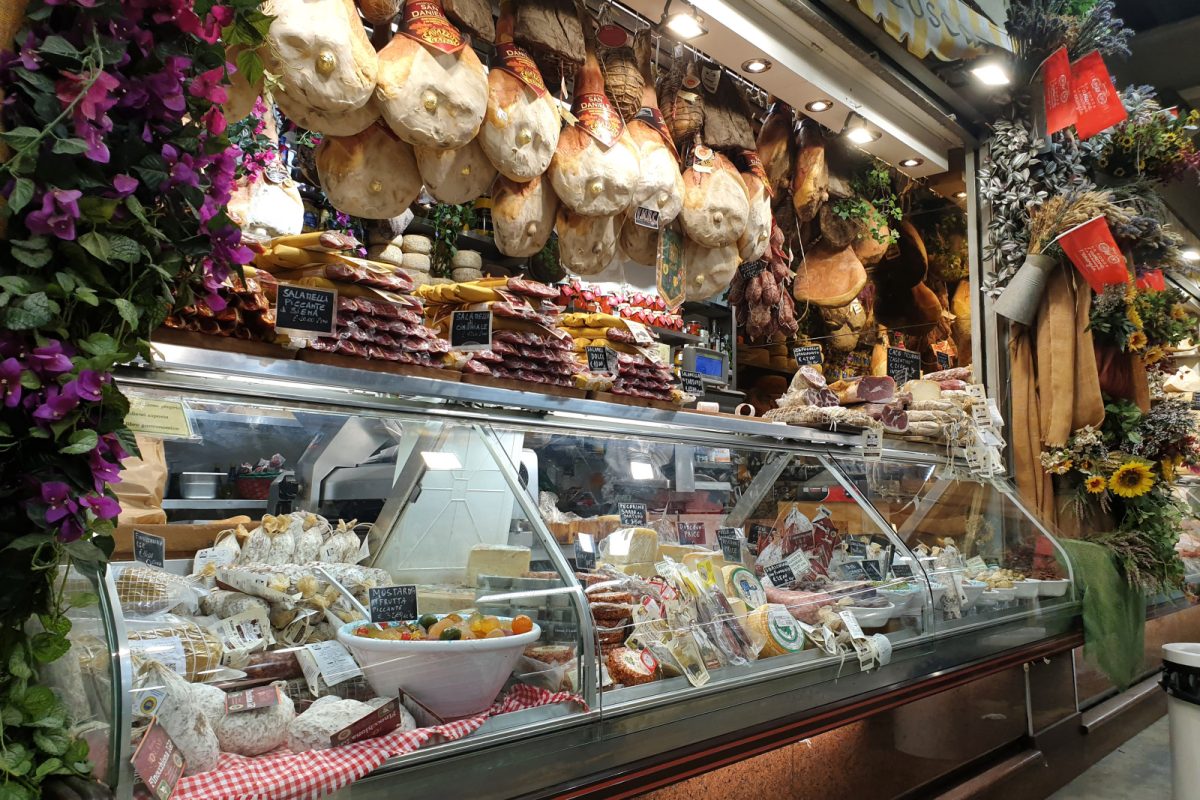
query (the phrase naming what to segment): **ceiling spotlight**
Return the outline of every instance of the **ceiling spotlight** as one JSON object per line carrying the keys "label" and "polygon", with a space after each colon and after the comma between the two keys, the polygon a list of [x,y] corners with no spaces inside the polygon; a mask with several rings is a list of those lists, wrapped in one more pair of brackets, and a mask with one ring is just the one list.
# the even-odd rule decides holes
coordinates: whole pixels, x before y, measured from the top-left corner
{"label": "ceiling spotlight", "polygon": [[1012,81],[1009,67],[1003,61],[995,59],[985,59],[975,63],[969,70],[983,86],[996,87],[1009,85]]}
{"label": "ceiling spotlight", "polygon": [[[661,23],[679,39],[688,40],[696,38],[707,33],[706,29],[703,25],[703,19],[689,3],[684,11],[667,14],[665,8],[663,19]],[[668,1],[667,8],[671,5]]]}
{"label": "ceiling spotlight", "polygon": [[762,73],[768,71],[773,65],[771,61],[763,58],[752,58],[742,63],[742,70],[751,73]]}
{"label": "ceiling spotlight", "polygon": [[967,193],[964,189],[964,191],[959,191],[954,194],[954,199],[964,199],[967,197]]}
{"label": "ceiling spotlight", "polygon": [[1190,248],[1183,251],[1181,254],[1184,259],[1191,262],[1195,262],[1200,261],[1200,250],[1194,248]]}
{"label": "ceiling spotlight", "polygon": [[920,158],[910,158],[899,161],[899,166],[907,168],[911,168],[919,166],[924,163],[924,159]]}
{"label": "ceiling spotlight", "polygon": [[807,111],[819,113],[830,109],[833,105],[833,101],[822,99],[821,99],[806,103],[805,108]]}
{"label": "ceiling spotlight", "polygon": [[871,127],[865,118],[855,112],[850,112],[844,125],[843,132],[854,144],[864,145],[876,141],[882,136],[881,132]]}

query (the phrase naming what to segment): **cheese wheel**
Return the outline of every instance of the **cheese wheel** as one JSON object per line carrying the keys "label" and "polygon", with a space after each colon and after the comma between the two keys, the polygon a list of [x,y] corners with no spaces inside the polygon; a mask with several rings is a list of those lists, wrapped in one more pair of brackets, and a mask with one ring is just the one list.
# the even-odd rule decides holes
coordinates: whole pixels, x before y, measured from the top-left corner
{"label": "cheese wheel", "polygon": [[427,272],[430,270],[431,262],[430,256],[418,253],[407,252],[403,254],[402,266],[407,270],[413,270]]}
{"label": "cheese wheel", "polygon": [[404,253],[401,248],[394,244],[378,245],[372,246],[368,248],[368,258],[397,266],[403,266]]}
{"label": "cheese wheel", "polygon": [[482,265],[482,257],[480,252],[469,250],[458,250],[452,258],[451,265],[456,268],[466,268],[479,269]]}
{"label": "cheese wheel", "polygon": [[405,253],[416,253],[426,255],[430,254],[432,249],[432,242],[430,238],[422,235],[404,235],[401,240],[402,248]]}
{"label": "cheese wheel", "polygon": [[483,275],[479,269],[466,267],[457,267],[452,270],[451,276],[455,282],[463,283],[482,279]]}
{"label": "cheese wheel", "polygon": [[766,640],[758,656],[767,657],[798,652],[804,649],[805,643],[804,633],[783,604],[770,603],[760,606],[747,616],[749,626]]}
{"label": "cheese wheel", "polygon": [[741,600],[751,607],[757,607],[766,603],[766,593],[760,581],[752,571],[740,565],[727,565],[721,569],[722,578],[726,595],[730,598],[736,598]]}
{"label": "cheese wheel", "polygon": [[642,654],[627,647],[619,647],[609,652],[605,661],[609,674],[612,680],[625,686],[634,686],[655,680],[655,672],[650,669],[643,660]]}

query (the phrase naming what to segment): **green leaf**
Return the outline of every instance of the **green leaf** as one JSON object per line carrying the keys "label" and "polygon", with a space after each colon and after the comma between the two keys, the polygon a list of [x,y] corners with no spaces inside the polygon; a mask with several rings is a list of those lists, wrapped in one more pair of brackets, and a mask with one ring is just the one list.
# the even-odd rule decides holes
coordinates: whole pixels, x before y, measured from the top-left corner
{"label": "green leaf", "polygon": [[40,92],[53,94],[55,91],[55,83],[46,75],[37,71],[32,71],[22,67],[18,67],[13,70],[17,76],[28,85]]}
{"label": "green leaf", "polygon": [[75,592],[66,596],[67,604],[69,608],[75,609],[84,608],[98,604],[99,600],[98,595],[92,592]]}
{"label": "green leaf", "polygon": [[27,330],[47,326],[59,313],[60,309],[59,305],[47,296],[45,292],[35,292],[3,310],[3,324],[14,330]]}
{"label": "green leaf", "polygon": [[81,139],[77,138],[58,139],[53,146],[52,150],[54,153],[71,155],[84,153],[88,151],[89,147],[88,143]]}
{"label": "green leaf", "polygon": [[98,307],[99,303],[99,299],[95,293],[90,289],[80,287],[75,290],[74,298],[93,307]]}
{"label": "green leaf", "polygon": [[98,440],[98,436],[95,430],[87,429],[75,431],[69,438],[69,443],[67,446],[60,448],[59,452],[69,455],[78,455],[90,452],[96,447]]}
{"label": "green leaf", "polygon": [[63,763],[61,759],[57,758],[50,758],[40,764],[35,771],[34,776],[35,779],[41,779],[53,773],[61,767]]}
{"label": "green leaf", "polygon": [[[15,726],[24,723],[24,715],[15,706],[9,705],[4,705],[0,711],[0,721],[6,726]],[[20,678],[18,675],[19,679],[28,680],[28,678]]]}
{"label": "green leaf", "polygon": [[45,631],[37,634],[31,639],[29,645],[34,653],[34,657],[43,664],[58,660],[67,654],[67,650],[71,650],[71,643],[60,633],[52,633]]}
{"label": "green leaf", "polygon": [[53,541],[53,537],[49,534],[45,533],[28,533],[16,538],[5,547],[4,550],[12,549],[19,550],[31,549]]}
{"label": "green leaf", "polygon": [[113,337],[105,333],[93,333],[86,339],[78,342],[79,348],[92,355],[108,356],[118,352],[117,344]]}
{"label": "green leaf", "polygon": [[76,287],[76,278],[70,273],[59,271],[55,273],[55,279],[64,292],[69,293]]}
{"label": "green leaf", "polygon": [[110,301],[117,309],[122,319],[131,327],[136,328],[140,315],[140,310],[131,302],[123,298],[117,298]]}
{"label": "green leaf", "polygon": [[62,37],[57,35],[53,35],[45,38],[39,49],[41,53],[48,55],[54,55],[72,58],[79,59],[81,55],[80,51],[72,45],[69,41]]}
{"label": "green leaf", "polygon": [[35,190],[35,184],[28,178],[20,177],[15,180],[14,187],[7,201],[7,207],[12,213],[16,213],[20,211],[32,200]]}
{"label": "green leaf", "polygon": [[41,750],[51,755],[61,756],[65,753],[70,743],[69,737],[64,733],[60,731],[46,730],[38,730],[33,735],[33,741]]}
{"label": "green leaf", "polygon": [[42,250],[48,248],[48,241],[46,237],[42,236],[38,236],[25,240],[10,240],[9,243],[16,247],[27,250]]}
{"label": "green leaf", "polygon": [[255,49],[246,49],[237,54],[236,65],[238,71],[252,87],[256,85],[264,76],[264,66],[261,58]]}
{"label": "green leaf", "polygon": [[33,677],[34,673],[26,661],[23,648],[16,648],[10,656],[8,664],[9,672],[15,677],[21,679],[29,679]]}
{"label": "green leaf", "polygon": [[92,255],[99,260],[105,263],[109,263],[111,259],[111,246],[108,238],[102,234],[93,231],[82,235],[78,239],[78,243]]}
{"label": "green leaf", "polygon": [[82,540],[78,540],[65,544],[63,549],[74,559],[78,561],[91,562],[96,562],[103,561],[105,557],[104,553],[94,544],[88,541]]}
{"label": "green leaf", "polygon": [[79,199],[80,210],[85,219],[94,223],[108,222],[112,217],[120,201],[116,199],[89,196]]}
{"label": "green leaf", "polygon": [[17,295],[29,295],[33,290],[33,286],[28,280],[19,276],[9,275],[0,277],[0,287]]}
{"label": "green leaf", "polygon": [[137,262],[141,256],[141,246],[135,239],[119,234],[114,234],[109,236],[111,247],[111,256],[113,260],[132,264]]}
{"label": "green leaf", "polygon": [[20,380],[21,386],[26,389],[33,390],[40,389],[43,385],[41,380],[36,374],[31,371],[26,370],[21,373]]}
{"label": "green leaf", "polygon": [[61,709],[57,698],[49,687],[42,685],[33,685],[28,688],[17,703],[18,707],[30,717],[36,719],[48,716]]}
{"label": "green leaf", "polygon": [[16,260],[33,269],[39,269],[49,263],[54,254],[48,249],[31,251],[18,248],[12,248],[11,253]]}
{"label": "green leaf", "polygon": [[0,132],[0,138],[13,147],[13,149],[20,149],[38,140],[41,136],[41,132],[29,126],[21,126],[10,131]]}

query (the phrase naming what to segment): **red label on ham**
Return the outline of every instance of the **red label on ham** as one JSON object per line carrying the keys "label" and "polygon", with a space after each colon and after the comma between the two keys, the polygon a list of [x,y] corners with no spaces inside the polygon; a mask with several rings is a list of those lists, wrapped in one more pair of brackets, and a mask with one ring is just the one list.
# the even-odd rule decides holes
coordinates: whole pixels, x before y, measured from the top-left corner
{"label": "red label on ham", "polygon": [[446,17],[440,0],[410,0],[405,5],[401,29],[402,33],[428,46],[445,53],[457,53],[466,44],[466,40],[457,28]]}
{"label": "red label on ham", "polygon": [[579,127],[591,136],[606,149],[610,148],[618,139],[624,131],[624,122],[620,115],[604,93],[582,93],[576,96],[572,109],[573,115],[577,118]]}
{"label": "red label on ham", "polygon": [[495,44],[497,61],[493,65],[511,74],[520,80],[540,97],[546,94],[548,90],[537,66],[530,56],[524,49],[512,42],[504,42]]}
{"label": "red label on ham", "polygon": [[654,107],[644,106],[635,114],[634,118],[643,122],[659,133],[665,143],[678,159],[679,155],[666,124],[660,109]]}

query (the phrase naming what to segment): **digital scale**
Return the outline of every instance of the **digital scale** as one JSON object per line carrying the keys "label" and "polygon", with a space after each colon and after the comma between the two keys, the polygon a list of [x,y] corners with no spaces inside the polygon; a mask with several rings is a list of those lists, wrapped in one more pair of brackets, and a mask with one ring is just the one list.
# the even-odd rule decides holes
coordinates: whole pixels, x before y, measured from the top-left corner
{"label": "digital scale", "polygon": [[730,367],[728,354],[713,349],[691,345],[686,345],[681,348],[681,358],[679,365],[681,369],[695,372],[700,374],[705,384],[715,386],[727,386],[730,381]]}

